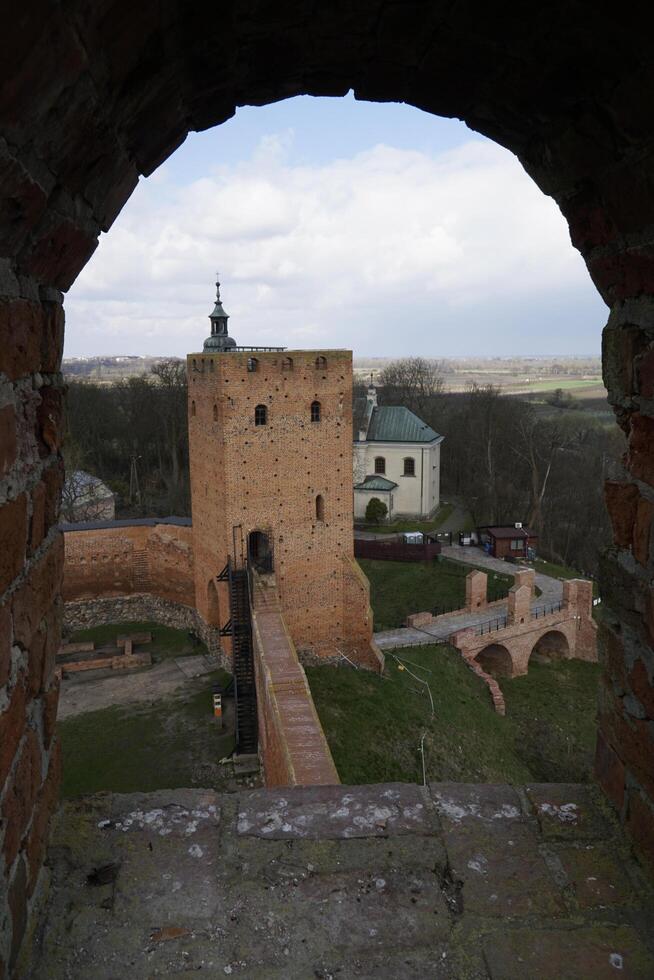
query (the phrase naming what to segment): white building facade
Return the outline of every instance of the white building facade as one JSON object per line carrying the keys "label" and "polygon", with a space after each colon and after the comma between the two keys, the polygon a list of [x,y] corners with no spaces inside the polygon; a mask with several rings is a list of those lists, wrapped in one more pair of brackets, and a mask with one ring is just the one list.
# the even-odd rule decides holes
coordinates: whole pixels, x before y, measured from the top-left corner
{"label": "white building facade", "polygon": [[427,520],[437,509],[440,502],[440,448],[443,438],[408,409],[402,406],[378,406],[376,389],[370,385],[365,399],[358,399],[354,407],[354,519],[363,519],[370,499],[376,497],[386,503],[389,519],[408,516]]}

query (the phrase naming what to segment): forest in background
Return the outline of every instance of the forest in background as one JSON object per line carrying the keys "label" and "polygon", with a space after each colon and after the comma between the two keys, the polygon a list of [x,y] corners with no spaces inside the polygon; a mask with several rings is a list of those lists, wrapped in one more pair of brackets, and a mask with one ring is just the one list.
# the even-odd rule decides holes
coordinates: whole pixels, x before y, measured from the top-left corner
{"label": "forest in background", "polygon": [[[599,551],[609,543],[609,525],[602,498],[603,479],[610,474],[624,449],[623,438],[601,399],[585,406],[562,388],[523,397],[504,394],[498,385],[471,383],[464,392],[448,391],[437,362],[413,358],[387,363],[379,375],[379,403],[405,405],[444,436],[441,459],[441,498],[457,501],[470,513],[475,524],[523,521],[539,534],[539,553],[544,557],[595,575]],[[147,373],[99,385],[69,379],[65,455],[67,472],[83,469],[103,479],[116,494],[117,516],[190,516],[186,378],[184,361],[160,360]],[[365,386],[357,383],[354,394],[365,392]]]}

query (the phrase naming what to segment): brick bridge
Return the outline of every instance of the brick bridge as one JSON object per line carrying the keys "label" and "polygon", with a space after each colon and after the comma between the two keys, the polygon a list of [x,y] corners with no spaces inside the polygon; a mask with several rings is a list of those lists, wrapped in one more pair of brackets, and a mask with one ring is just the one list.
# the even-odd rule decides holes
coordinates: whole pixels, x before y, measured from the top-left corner
{"label": "brick bridge", "polygon": [[[526,674],[531,658],[546,660],[572,658],[597,661],[596,625],[592,617],[592,583],[586,580],[575,579],[564,582],[561,602],[532,606],[533,572],[532,579],[516,583],[510,591],[505,613],[480,624],[454,631],[449,638],[450,642],[460,650],[466,660],[476,660],[484,671],[493,675],[512,677]],[[471,576],[486,578],[485,574],[477,572]]]}

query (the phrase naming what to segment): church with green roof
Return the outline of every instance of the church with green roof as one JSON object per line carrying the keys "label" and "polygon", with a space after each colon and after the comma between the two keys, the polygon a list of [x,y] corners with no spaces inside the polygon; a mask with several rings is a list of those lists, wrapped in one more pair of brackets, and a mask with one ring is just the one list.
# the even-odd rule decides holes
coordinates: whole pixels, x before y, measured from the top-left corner
{"label": "church with green roof", "polygon": [[376,497],[386,504],[389,518],[408,517],[427,519],[437,510],[440,502],[440,446],[444,438],[404,406],[378,406],[376,388],[370,384],[366,396],[355,399],[353,410],[354,456],[354,520],[364,519],[369,499]]}

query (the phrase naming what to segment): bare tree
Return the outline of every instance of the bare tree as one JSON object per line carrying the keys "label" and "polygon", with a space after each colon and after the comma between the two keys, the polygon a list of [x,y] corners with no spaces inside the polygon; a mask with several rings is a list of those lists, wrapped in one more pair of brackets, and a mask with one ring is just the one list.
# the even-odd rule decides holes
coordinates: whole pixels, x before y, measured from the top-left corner
{"label": "bare tree", "polygon": [[382,370],[378,381],[383,390],[383,400],[386,404],[397,403],[405,406],[423,418],[434,408],[434,400],[444,392],[444,382],[438,371],[438,363],[419,357],[396,360]]}

